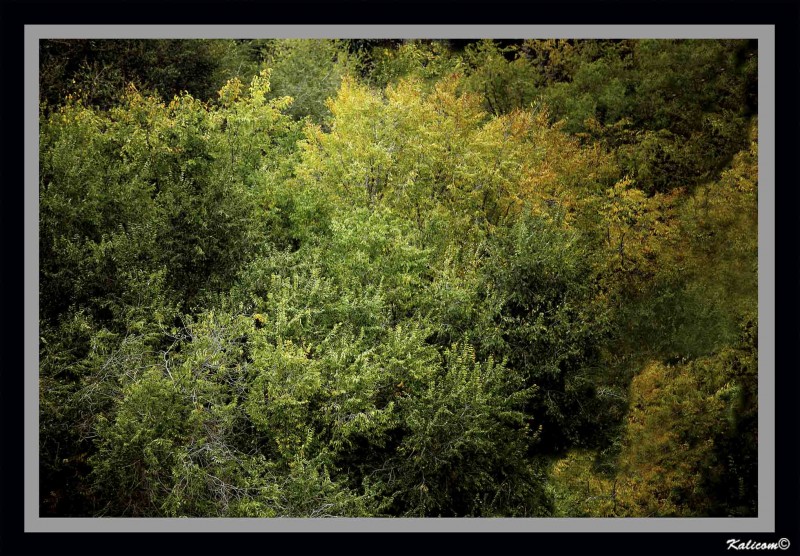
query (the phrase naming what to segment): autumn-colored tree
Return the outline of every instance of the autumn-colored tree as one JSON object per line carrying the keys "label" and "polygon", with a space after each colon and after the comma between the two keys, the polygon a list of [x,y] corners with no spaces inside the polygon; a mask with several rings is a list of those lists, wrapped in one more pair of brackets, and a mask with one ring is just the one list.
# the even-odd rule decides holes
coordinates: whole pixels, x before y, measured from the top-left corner
{"label": "autumn-colored tree", "polygon": [[753,516],[757,497],[758,176],[753,45],[746,41],[544,40],[253,40],[226,41],[53,41],[43,44],[40,154],[40,513],[47,516],[312,517]]}

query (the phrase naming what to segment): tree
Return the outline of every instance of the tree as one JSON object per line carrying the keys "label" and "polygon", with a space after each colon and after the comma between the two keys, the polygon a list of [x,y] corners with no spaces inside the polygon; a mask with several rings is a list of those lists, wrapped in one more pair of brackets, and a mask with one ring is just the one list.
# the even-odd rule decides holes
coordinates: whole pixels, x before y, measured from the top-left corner
{"label": "tree", "polygon": [[[527,384],[539,387],[526,406],[526,414],[541,427],[541,442],[537,449],[545,453],[556,453],[575,445],[600,445],[621,411],[615,399],[597,395],[604,380],[599,372],[600,350],[606,339],[606,306],[592,285],[594,279],[579,235],[574,231],[560,229],[543,218],[529,217],[520,219],[490,243],[488,259],[491,263],[485,267],[483,288],[490,296],[498,336],[493,339],[497,355],[506,359],[508,365],[525,378]],[[607,415],[609,422],[599,419],[597,415]]]}
{"label": "tree", "polygon": [[358,58],[349,53],[343,41],[337,40],[305,39],[285,39],[269,41],[262,48],[263,63],[271,69],[272,97],[277,98],[288,96],[294,100],[285,112],[297,119],[307,117],[317,124],[325,124],[330,116],[325,101],[335,95],[343,78],[354,75],[358,66]]}
{"label": "tree", "polygon": [[126,86],[132,83],[140,90],[160,95],[164,100],[185,92],[204,101],[210,100],[227,80],[236,77],[248,79],[256,72],[241,42],[229,40],[131,39],[52,39],[40,41],[40,98],[46,107],[57,107],[63,103],[67,94],[83,94],[89,104],[106,109],[117,103]]}
{"label": "tree", "polygon": [[[88,452],[86,427],[108,407],[107,399],[98,406],[98,414],[87,418],[83,410],[82,383],[110,379],[103,356],[111,358],[130,335],[145,336],[140,349],[163,349],[163,330],[183,312],[195,310],[232,285],[240,265],[245,264],[264,237],[264,229],[253,225],[262,192],[252,174],[270,171],[286,146],[275,140],[291,131],[290,120],[279,111],[288,101],[265,102],[266,75],[255,78],[246,92],[235,79],[223,91],[222,106],[212,108],[188,95],[176,96],[169,105],[129,87],[123,103],[106,111],[90,106],[80,98],[69,97],[65,105],[49,113],[43,112],[40,139],[40,306],[42,381],[51,387],[43,391],[41,420],[48,424],[43,432],[43,492],[55,491],[56,478],[84,465]],[[66,432],[74,440],[63,450],[57,437]],[[71,503],[77,513],[87,512],[87,499]],[[261,143],[260,148],[240,138],[241,132]],[[48,504],[58,506],[58,494]]]}
{"label": "tree", "polygon": [[[40,127],[40,512],[51,516],[410,517],[650,516],[753,515],[756,507],[757,357],[757,149],[753,44],[746,41],[365,41],[249,40],[72,42],[44,44],[43,88],[56,100],[42,103]],[[173,66],[195,48],[200,66]],[[204,93],[171,91],[179,82]],[[53,85],[72,71],[77,82]]]}
{"label": "tree", "polygon": [[746,145],[748,119],[755,113],[754,103],[756,64],[754,45],[747,41],[711,40],[645,40],[601,49],[600,55],[576,64],[570,77],[547,88],[542,95],[542,101],[549,106],[553,117],[566,120],[568,132],[589,134],[615,150],[623,170],[639,183],[641,188],[649,194],[680,188],[692,188],[708,180],[716,179],[735,153]]}
{"label": "tree", "polygon": [[634,378],[631,387],[631,407],[627,420],[625,434],[614,471],[597,469],[591,454],[574,452],[554,465],[553,474],[560,511],[567,515],[679,517],[692,516],[755,516],[757,506],[756,441],[754,378],[757,368],[751,327],[745,328],[741,343],[718,354],[674,367],[653,362]]}

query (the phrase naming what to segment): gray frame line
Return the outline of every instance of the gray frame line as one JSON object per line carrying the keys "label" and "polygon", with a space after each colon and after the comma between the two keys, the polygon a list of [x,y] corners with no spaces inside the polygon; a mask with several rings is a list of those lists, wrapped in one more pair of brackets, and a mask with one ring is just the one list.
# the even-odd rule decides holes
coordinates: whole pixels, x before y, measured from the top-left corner
{"label": "gray frame line", "polygon": [[[25,429],[24,532],[384,532],[744,532],[775,532],[775,517],[775,133],[775,31],[773,25],[637,25],[375,25],[275,25],[179,26],[91,25],[26,25],[24,43],[25,130],[24,219],[25,248],[24,329],[24,425]],[[39,290],[38,227],[38,94],[39,40],[54,38],[498,38],[581,38],[585,39],[636,38],[747,38],[758,39],[759,169],[759,261],[759,331],[758,518],[352,518],[40,518],[38,514],[39,499],[38,442],[39,421],[38,390],[38,294]]]}

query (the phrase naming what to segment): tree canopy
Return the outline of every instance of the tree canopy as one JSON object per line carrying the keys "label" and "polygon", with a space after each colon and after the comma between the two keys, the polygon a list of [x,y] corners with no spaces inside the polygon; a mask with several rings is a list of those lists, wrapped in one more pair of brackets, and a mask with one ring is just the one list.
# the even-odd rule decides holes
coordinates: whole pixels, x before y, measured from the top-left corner
{"label": "tree canopy", "polygon": [[46,516],[329,517],[755,516],[757,499],[758,155],[755,45],[743,40],[558,40],[505,41],[281,40],[52,40],[40,45],[39,226],[40,290],[40,514]]}

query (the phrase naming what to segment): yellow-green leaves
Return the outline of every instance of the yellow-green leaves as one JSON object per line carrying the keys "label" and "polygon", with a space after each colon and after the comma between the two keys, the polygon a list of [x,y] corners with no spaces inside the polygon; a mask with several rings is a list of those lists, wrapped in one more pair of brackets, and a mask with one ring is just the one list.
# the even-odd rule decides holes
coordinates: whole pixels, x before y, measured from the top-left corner
{"label": "yellow-green leaves", "polygon": [[735,465],[741,465],[739,452],[731,452],[730,459],[720,458],[721,451],[717,443],[726,439],[726,430],[735,426],[742,413],[741,408],[737,408],[740,388],[727,366],[733,355],[725,354],[719,357],[699,359],[691,363],[672,366],[652,361],[634,378],[630,388],[630,407],[620,453],[614,462],[606,462],[605,470],[598,468],[596,454],[584,451],[574,451],[556,462],[552,469],[559,515],[578,515],[598,517],[637,516],[668,517],[712,515],[715,506],[707,490]]}
{"label": "yellow-green leaves", "polygon": [[517,111],[495,118],[484,112],[479,95],[459,91],[461,76],[453,74],[441,79],[429,90],[412,77],[388,86],[383,94],[353,80],[345,78],[336,98],[329,101],[332,117],[329,133],[316,126],[307,127],[302,162],[296,171],[301,182],[325,195],[332,195],[345,205],[352,203],[371,205],[382,203],[399,211],[421,226],[442,211],[461,226],[494,226],[507,221],[528,204],[543,213],[556,202],[567,212],[573,209],[581,192],[567,190],[579,180],[589,183],[604,179],[615,171],[596,149],[582,149],[579,144],[548,124],[546,114]]}
{"label": "yellow-green leaves", "polygon": [[273,437],[279,453],[285,457],[292,457],[303,444],[308,432],[307,428],[311,419],[309,403],[320,394],[321,380],[318,367],[311,361],[307,350],[295,345],[288,339],[273,346],[263,342],[255,341],[253,369],[257,373],[248,394],[246,410],[255,424],[265,433],[270,433]]}
{"label": "yellow-green leaves", "polygon": [[320,41],[304,40],[225,41],[232,76],[213,97],[180,93],[167,100],[130,85],[107,110],[75,96],[53,109],[43,106],[40,130],[40,332],[43,505],[58,513],[152,516],[320,517],[324,516],[495,517],[562,515],[750,515],[754,513],[757,379],[757,137],[742,134],[748,116],[737,107],[743,77],[733,75],[735,57],[754,70],[747,43],[622,41],[476,41],[463,48],[447,41]]}

